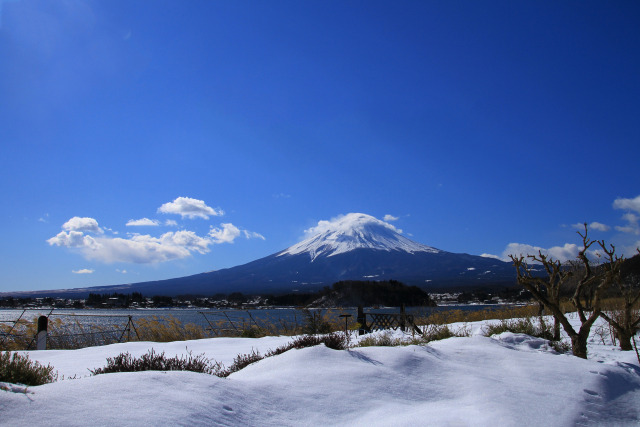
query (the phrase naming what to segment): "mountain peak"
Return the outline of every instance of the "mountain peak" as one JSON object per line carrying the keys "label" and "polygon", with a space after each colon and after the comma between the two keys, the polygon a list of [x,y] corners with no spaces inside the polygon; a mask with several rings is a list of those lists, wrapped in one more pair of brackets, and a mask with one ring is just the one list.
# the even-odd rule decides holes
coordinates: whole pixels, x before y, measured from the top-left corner
{"label": "mountain peak", "polygon": [[278,256],[308,253],[312,260],[320,256],[328,257],[363,248],[388,251],[402,251],[410,253],[419,252],[436,253],[440,250],[417,243],[401,235],[401,231],[392,225],[367,214],[357,213],[350,213],[328,221],[319,221],[317,226],[305,231],[310,237],[278,254]]}

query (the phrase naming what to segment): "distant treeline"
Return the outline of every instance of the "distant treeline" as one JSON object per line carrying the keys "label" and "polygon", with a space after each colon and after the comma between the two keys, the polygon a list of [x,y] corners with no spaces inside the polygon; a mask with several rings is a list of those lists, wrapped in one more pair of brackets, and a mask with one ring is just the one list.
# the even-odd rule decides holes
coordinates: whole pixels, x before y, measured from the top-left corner
{"label": "distant treeline", "polygon": [[130,294],[112,293],[100,294],[91,292],[86,299],[78,300],[55,298],[8,298],[0,299],[0,307],[28,307],[47,306],[65,308],[105,308],[198,307],[208,308],[274,306],[319,307],[362,306],[399,306],[403,303],[407,306],[435,306],[435,304],[426,292],[415,286],[408,286],[394,280],[384,281],[350,281],[338,282],[317,292],[293,293],[282,295],[247,295],[237,292],[229,294],[218,294],[208,297],[190,295],[145,297],[142,293],[134,292]]}
{"label": "distant treeline", "polygon": [[408,286],[396,280],[380,281],[359,281],[349,280],[335,283],[330,287],[326,287],[315,293],[298,293],[267,297],[269,303],[274,305],[293,306],[323,306],[327,307],[352,306],[399,306],[403,303],[407,306],[436,306],[426,292],[416,286]]}

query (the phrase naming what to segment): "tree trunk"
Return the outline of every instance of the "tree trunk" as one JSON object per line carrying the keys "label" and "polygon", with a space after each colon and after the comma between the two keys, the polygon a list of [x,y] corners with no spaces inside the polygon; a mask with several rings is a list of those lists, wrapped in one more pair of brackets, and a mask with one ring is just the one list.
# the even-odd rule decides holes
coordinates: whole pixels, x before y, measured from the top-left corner
{"label": "tree trunk", "polygon": [[560,323],[559,319],[554,316],[554,322],[553,337],[553,341],[559,341],[561,337],[560,327]]}
{"label": "tree trunk", "polygon": [[633,347],[631,343],[631,338],[634,334],[627,333],[627,331],[621,330],[616,330],[616,337],[618,338],[620,345],[620,349],[623,351],[629,351],[633,350]]}
{"label": "tree trunk", "polygon": [[579,333],[571,337],[572,349],[573,355],[580,358],[587,359],[587,341],[588,335]]}

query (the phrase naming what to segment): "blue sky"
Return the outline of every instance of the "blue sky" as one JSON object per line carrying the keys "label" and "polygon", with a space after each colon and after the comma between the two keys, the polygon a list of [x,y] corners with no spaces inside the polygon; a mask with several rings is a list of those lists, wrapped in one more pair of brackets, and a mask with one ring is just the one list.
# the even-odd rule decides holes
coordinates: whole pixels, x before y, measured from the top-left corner
{"label": "blue sky", "polygon": [[237,265],[277,252],[299,241],[316,223],[355,211],[385,218],[415,241],[449,251],[504,256],[508,248],[544,248],[559,257],[571,256],[579,242],[574,223],[594,223],[592,236],[613,243],[628,255],[639,244],[640,190],[640,6],[636,2],[452,1],[441,2],[309,1],[72,1],[0,0],[0,192],[3,202],[0,214],[0,291],[46,289],[115,284],[175,277]]}

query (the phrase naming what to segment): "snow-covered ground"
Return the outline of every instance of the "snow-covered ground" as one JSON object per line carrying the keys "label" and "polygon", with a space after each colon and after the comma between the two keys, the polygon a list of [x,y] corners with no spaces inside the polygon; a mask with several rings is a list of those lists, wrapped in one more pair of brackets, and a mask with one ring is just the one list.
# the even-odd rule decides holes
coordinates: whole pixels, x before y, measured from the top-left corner
{"label": "snow-covered ground", "polygon": [[293,425],[360,425],[509,426],[640,425],[640,368],[634,352],[622,352],[593,336],[589,346],[589,361],[553,352],[544,340],[523,335],[507,333],[491,337],[481,336],[482,322],[466,325],[474,336],[436,341],[424,346],[354,348],[347,351],[337,351],[321,346],[290,351],[258,362],[225,378],[189,372],[144,372],[107,374],[91,376],[88,370],[104,366],[107,358],[126,351],[138,357],[152,348],[169,356],[186,354],[188,350],[230,365],[237,354],[258,350],[262,353],[291,341],[291,337],[239,338],[218,338],[169,343],[136,342],[75,350],[28,352],[31,359],[54,366],[61,377],[76,377],[37,387],[28,387],[26,393],[0,391],[0,425],[17,426],[234,425],[272,426]]}

